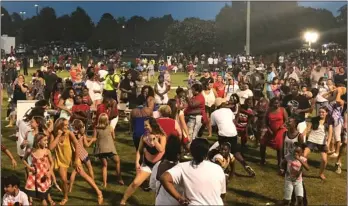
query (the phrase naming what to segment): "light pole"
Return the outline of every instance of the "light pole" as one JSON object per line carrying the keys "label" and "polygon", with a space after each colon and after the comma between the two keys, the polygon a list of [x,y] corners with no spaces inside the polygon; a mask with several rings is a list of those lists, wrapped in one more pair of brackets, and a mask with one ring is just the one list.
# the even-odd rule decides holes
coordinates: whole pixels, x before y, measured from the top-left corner
{"label": "light pole", "polygon": [[40,5],[36,4],[34,6],[36,9],[36,13],[38,17],[39,14],[39,6]]}
{"label": "light pole", "polygon": [[247,1],[247,10],[246,25],[246,45],[245,48],[247,57],[249,54],[250,56],[250,1]]}
{"label": "light pole", "polygon": [[24,20],[24,14],[25,16],[26,12],[22,11],[20,12],[19,12],[23,20]]}
{"label": "light pole", "polygon": [[307,31],[306,33],[305,31],[304,38],[306,42],[308,42],[309,49],[311,49],[311,44],[316,42],[318,40],[319,36],[320,35],[316,32],[312,31]]}

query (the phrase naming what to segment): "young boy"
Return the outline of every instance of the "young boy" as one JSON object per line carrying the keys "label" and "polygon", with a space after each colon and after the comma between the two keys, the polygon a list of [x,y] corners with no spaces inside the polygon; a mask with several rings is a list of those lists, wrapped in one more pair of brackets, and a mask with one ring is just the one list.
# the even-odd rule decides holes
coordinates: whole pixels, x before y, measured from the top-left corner
{"label": "young boy", "polygon": [[289,205],[292,196],[293,190],[295,191],[295,195],[297,199],[297,205],[302,206],[303,204],[304,191],[302,179],[302,169],[305,168],[308,172],[309,168],[306,158],[302,156],[303,152],[302,148],[298,145],[296,145],[293,152],[285,156],[285,158],[282,163],[282,169],[283,167],[282,173],[286,169],[285,175],[284,198],[283,203],[284,201],[284,205]]}
{"label": "young boy", "polygon": [[5,178],[4,183],[4,188],[5,194],[3,197],[3,201],[2,205],[5,206],[16,205],[25,206],[29,205],[28,197],[24,192],[20,191],[19,186],[20,188],[20,181],[17,176],[12,175],[12,176]]}

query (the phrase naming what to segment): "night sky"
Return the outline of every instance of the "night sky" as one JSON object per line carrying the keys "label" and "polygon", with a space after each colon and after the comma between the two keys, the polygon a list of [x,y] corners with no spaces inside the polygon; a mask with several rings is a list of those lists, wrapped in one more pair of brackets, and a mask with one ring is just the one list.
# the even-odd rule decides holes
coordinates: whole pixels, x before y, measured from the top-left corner
{"label": "night sky", "polygon": [[[125,16],[127,18],[136,15],[145,17],[147,19],[150,17],[160,17],[167,14],[172,14],[173,18],[178,20],[182,20],[187,17],[198,17],[207,20],[213,20],[220,10],[226,3],[231,5],[231,2],[81,2],[47,2],[42,1],[36,2],[6,2],[2,1],[1,5],[11,13],[16,12],[25,11],[26,13],[25,17],[30,17],[36,14],[35,4],[38,4],[41,8],[48,6],[55,9],[57,16],[61,16],[65,14],[69,14],[76,9],[77,5],[81,7],[87,12],[94,22],[98,22],[102,14],[107,12],[112,14],[115,17]],[[344,1],[342,2],[300,2],[299,4],[302,6],[317,8],[325,8],[337,15],[337,10],[343,5],[348,3]]]}

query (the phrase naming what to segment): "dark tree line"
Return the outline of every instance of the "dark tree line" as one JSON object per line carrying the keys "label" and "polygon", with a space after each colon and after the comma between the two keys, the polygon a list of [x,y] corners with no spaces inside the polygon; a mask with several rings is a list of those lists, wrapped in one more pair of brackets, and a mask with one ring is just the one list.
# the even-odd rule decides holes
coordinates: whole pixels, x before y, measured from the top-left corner
{"label": "dark tree line", "polygon": [[[90,47],[95,48],[99,47],[107,49],[129,47],[153,47],[164,48],[168,51],[205,52],[217,51],[234,53],[243,51],[245,44],[246,18],[246,2],[233,2],[233,6],[227,5],[221,9],[213,22],[196,18],[187,18],[182,21],[175,21],[170,14],[162,17],[146,19],[140,16],[134,16],[129,19],[122,17],[116,18],[109,13],[104,13],[95,25],[88,14],[80,7],[70,14],[57,17],[54,9],[49,7],[42,8],[37,16],[23,19],[18,13],[9,14],[5,8],[1,7],[2,12],[1,25],[1,33],[17,37],[17,42],[38,45],[52,41],[73,42],[85,42]],[[329,10],[300,7],[296,2],[251,2],[251,50],[254,54],[264,52],[289,51],[300,47],[303,43],[303,32],[309,29],[314,29],[320,32],[320,42],[336,42],[346,46],[347,36],[347,5],[340,8],[337,18]]]}

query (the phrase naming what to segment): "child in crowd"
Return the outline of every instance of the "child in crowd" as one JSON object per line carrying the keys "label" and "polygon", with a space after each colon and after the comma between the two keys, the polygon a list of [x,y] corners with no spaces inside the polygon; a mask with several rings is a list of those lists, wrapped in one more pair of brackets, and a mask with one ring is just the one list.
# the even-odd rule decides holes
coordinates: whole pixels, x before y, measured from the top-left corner
{"label": "child in crowd", "polygon": [[222,143],[218,148],[212,150],[209,152],[211,161],[217,164],[222,167],[223,170],[226,175],[226,185],[231,180],[234,174],[235,169],[234,164],[235,166],[235,159],[233,155],[232,153],[231,155],[231,147],[230,143],[226,142]]}
{"label": "child in crowd", "polygon": [[295,191],[295,195],[297,199],[297,205],[303,205],[304,190],[303,186],[302,177],[302,169],[305,168],[308,172],[309,168],[309,167],[307,163],[307,159],[303,156],[303,152],[302,148],[298,145],[296,145],[293,152],[285,156],[285,158],[282,163],[283,173],[285,172],[285,178],[284,195],[284,199],[283,201],[284,205],[288,205],[290,202],[293,191]]}
{"label": "child in crowd", "polygon": [[91,106],[93,103],[91,98],[89,94],[89,90],[85,85],[82,90],[82,100],[83,104],[88,104],[86,105]]}
{"label": "child in crowd", "polygon": [[78,119],[86,123],[88,118],[88,111],[90,110],[90,106],[84,103],[82,99],[84,98],[80,95],[77,95],[75,98],[75,103],[72,108],[72,114],[70,118],[70,122],[72,122],[76,119]]}
{"label": "child in crowd", "polygon": [[[88,152],[86,151],[85,147],[90,147],[90,145],[97,139],[93,139],[87,138],[84,124],[81,120],[77,119],[76,119],[72,122],[72,126],[75,132],[74,132],[76,137],[78,141],[78,146],[76,149],[76,153],[79,157],[80,161],[88,168],[88,172],[91,178],[94,180],[94,173],[93,168],[91,164],[91,162],[88,156]],[[69,192],[71,192],[75,179],[77,172],[78,171],[74,170],[73,171],[70,177]]]}
{"label": "child in crowd", "polygon": [[251,98],[247,98],[249,99],[246,99],[243,105],[241,105],[240,109],[237,115],[236,116],[235,124],[238,134],[241,138],[241,145],[242,149],[241,154],[243,154],[243,149],[245,149],[248,137],[249,125],[251,123],[253,114],[253,110],[252,109],[253,105],[253,101]]}
{"label": "child in crowd", "polygon": [[280,95],[280,89],[279,78],[275,77],[274,77],[272,81],[271,88],[275,97],[279,97]]}
{"label": "child in crowd", "polygon": [[[51,185],[51,174],[53,170],[53,160],[51,154],[51,150],[47,149],[48,139],[46,134],[39,133],[35,135],[33,147],[31,151],[26,153],[23,159],[23,162],[28,169],[29,173],[26,183],[25,189],[30,197],[35,198],[39,198],[43,205],[47,205],[47,200],[51,205],[55,205],[55,204],[51,197],[49,192]],[[27,160],[30,155],[31,159],[31,164],[28,163]]]}
{"label": "child in crowd", "polygon": [[29,202],[27,194],[26,194],[22,191],[19,189],[20,185],[20,181],[18,177],[13,175],[5,178],[4,179],[4,188],[5,194],[2,199],[3,200],[2,203],[3,206],[9,206],[20,205],[25,206],[29,205]]}
{"label": "child in crowd", "polygon": [[115,136],[114,129],[110,126],[109,121],[109,119],[106,113],[103,113],[99,116],[97,125],[94,131],[94,138],[96,138],[96,146],[95,153],[101,160],[103,167],[102,166],[103,185],[105,189],[107,186],[107,159],[111,158],[116,165],[116,173],[118,177],[118,182],[120,185],[124,185],[124,183],[122,179],[120,165],[120,159],[118,154],[116,150],[114,140],[116,139]]}

